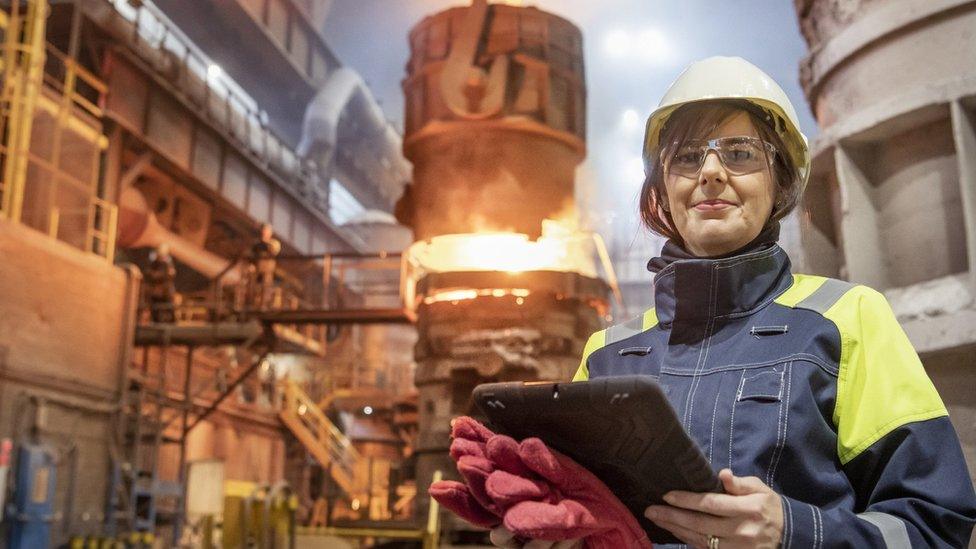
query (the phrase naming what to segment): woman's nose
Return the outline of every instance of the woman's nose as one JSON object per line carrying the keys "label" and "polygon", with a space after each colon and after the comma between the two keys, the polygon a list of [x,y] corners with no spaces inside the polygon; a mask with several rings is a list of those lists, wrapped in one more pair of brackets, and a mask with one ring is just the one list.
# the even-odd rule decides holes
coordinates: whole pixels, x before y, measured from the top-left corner
{"label": "woman's nose", "polygon": [[716,151],[710,149],[705,156],[699,175],[699,183],[703,185],[712,182],[723,182],[727,181],[728,177],[727,173]]}

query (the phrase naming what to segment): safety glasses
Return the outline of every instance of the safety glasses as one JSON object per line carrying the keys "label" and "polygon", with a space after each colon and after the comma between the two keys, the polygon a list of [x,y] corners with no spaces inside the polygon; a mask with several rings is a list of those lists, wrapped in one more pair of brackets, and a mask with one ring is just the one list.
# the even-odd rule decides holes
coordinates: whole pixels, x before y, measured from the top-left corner
{"label": "safety glasses", "polygon": [[744,175],[765,169],[771,165],[776,152],[773,145],[757,137],[745,136],[732,136],[708,140],[691,140],[679,146],[669,158],[665,158],[668,149],[662,150],[662,165],[667,173],[693,178],[697,177],[709,151],[714,150],[727,171],[734,175]]}

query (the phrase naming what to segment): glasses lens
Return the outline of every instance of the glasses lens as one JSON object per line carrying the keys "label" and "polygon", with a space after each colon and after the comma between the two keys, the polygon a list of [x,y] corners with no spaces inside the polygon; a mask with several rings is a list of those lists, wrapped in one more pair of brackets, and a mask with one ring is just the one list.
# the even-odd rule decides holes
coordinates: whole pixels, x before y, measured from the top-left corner
{"label": "glasses lens", "polygon": [[714,145],[710,146],[708,142],[698,141],[689,142],[679,147],[671,158],[667,167],[668,171],[674,174],[686,177],[696,177],[703,163],[704,156],[713,149],[717,152],[725,168],[734,175],[742,175],[765,169],[767,161],[763,140],[751,137],[722,138],[712,141]]}
{"label": "glasses lens", "polygon": [[678,148],[671,160],[668,167],[670,171],[676,174],[688,177],[695,177],[702,163],[703,156],[708,149],[707,145],[699,144],[687,144]]}
{"label": "glasses lens", "polygon": [[721,156],[721,160],[727,169],[734,174],[741,175],[754,172],[763,169],[766,164],[766,156],[762,148],[762,142],[756,139],[746,139],[737,138],[718,144],[717,148]]}

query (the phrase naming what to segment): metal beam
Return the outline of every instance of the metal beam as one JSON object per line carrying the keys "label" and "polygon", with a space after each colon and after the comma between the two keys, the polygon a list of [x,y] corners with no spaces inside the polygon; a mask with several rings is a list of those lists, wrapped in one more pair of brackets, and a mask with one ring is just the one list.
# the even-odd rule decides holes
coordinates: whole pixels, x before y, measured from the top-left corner
{"label": "metal beam", "polygon": [[184,433],[184,437],[188,435],[193,429],[211,415],[230,394],[234,392],[239,385],[256,370],[273,348],[273,345],[269,344],[262,353],[260,353],[246,371],[244,372],[227,387],[224,392],[185,429]]}
{"label": "metal beam", "polygon": [[144,172],[146,168],[151,162],[154,155],[151,151],[142,154],[125,172],[121,177],[119,183],[119,192],[120,192],[130,187],[139,176]]}
{"label": "metal beam", "polygon": [[137,346],[158,346],[166,342],[177,345],[209,346],[240,344],[257,339],[264,331],[263,325],[256,321],[239,323],[227,322],[223,323],[196,325],[159,324],[140,325],[136,328],[135,342]]}
{"label": "metal beam", "polygon": [[951,114],[951,121],[958,165],[962,204],[965,225],[970,283],[970,288],[976,291],[976,124],[965,106],[958,99],[950,104]]}
{"label": "metal beam", "polygon": [[339,309],[305,310],[272,311],[258,313],[258,318],[266,324],[323,324],[330,325],[391,323],[406,324],[411,322],[407,309],[399,308],[390,309]]}

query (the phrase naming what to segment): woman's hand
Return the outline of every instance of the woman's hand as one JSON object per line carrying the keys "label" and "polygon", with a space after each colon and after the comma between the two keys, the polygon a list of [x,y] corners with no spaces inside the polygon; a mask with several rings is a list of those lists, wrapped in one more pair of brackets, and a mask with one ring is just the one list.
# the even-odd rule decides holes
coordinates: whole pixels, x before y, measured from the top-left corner
{"label": "woman's hand", "polygon": [[490,530],[490,541],[494,546],[506,549],[582,549],[584,542],[580,539],[575,539],[559,541],[536,540],[532,540],[522,543],[513,533],[502,526]]}
{"label": "woman's hand", "polygon": [[653,505],[646,508],[645,515],[656,524],[668,530],[684,542],[697,548],[709,549],[709,536],[718,537],[718,546],[724,549],[743,547],[774,548],[779,546],[783,530],[782,498],[757,477],[735,477],[729,469],[724,469],[718,474],[725,490],[725,494],[672,491],[663,497],[669,505]]}

